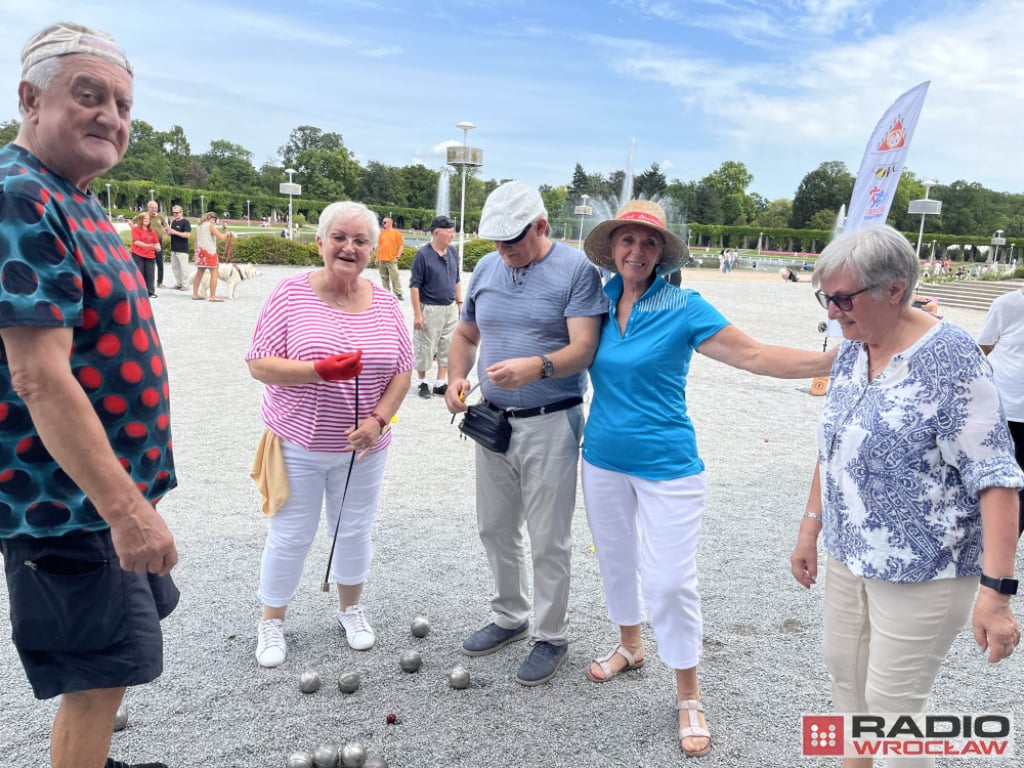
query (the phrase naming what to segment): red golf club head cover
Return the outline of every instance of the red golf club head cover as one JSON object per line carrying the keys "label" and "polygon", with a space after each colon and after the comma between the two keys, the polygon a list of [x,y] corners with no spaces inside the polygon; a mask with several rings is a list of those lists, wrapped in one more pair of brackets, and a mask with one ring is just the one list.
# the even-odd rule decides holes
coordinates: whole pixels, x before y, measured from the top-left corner
{"label": "red golf club head cover", "polygon": [[332,355],[314,363],[314,368],[319,377],[326,381],[348,380],[354,378],[362,371],[361,350],[356,350],[355,352]]}

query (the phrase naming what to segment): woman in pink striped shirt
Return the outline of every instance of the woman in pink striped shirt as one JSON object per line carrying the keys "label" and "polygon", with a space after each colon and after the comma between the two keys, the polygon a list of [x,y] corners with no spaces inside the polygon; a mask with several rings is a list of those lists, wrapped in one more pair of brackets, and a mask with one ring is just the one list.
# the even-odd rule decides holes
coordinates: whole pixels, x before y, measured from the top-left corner
{"label": "woman in pink striped shirt", "polygon": [[376,216],[361,203],[339,202],[322,211],[316,239],[324,267],[282,279],[263,305],[246,359],[252,376],[266,385],[261,410],[266,427],[281,440],[290,493],[286,502],[272,515],[262,561],[260,587],[263,612],[258,629],[256,656],[261,666],[274,668],[285,661],[284,621],[287,607],[296,594],[306,556],[315,536],[326,498],[328,535],[338,530],[336,549],[329,569],[338,589],[340,609],[335,616],[351,648],[369,650],[376,638],[359,602],[371,560],[371,531],[391,437],[388,426],[409,388],[413,361],[409,333],[395,296],[361,276],[379,236]]}

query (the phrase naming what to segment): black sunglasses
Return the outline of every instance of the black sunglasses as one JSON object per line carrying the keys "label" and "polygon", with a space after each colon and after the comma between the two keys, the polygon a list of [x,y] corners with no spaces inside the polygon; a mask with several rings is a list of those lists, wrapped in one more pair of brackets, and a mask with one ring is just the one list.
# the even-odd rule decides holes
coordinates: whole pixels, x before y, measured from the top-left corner
{"label": "black sunglasses", "polygon": [[496,241],[498,243],[505,245],[512,245],[517,243],[524,239],[533,227],[535,225],[531,222],[518,236],[508,240]]}
{"label": "black sunglasses", "polygon": [[853,307],[853,298],[863,293],[872,290],[878,286],[869,286],[848,295],[837,294],[835,295],[829,295],[820,290],[815,292],[814,294],[820,305],[827,310],[830,302],[834,303],[838,310],[845,312],[851,311]]}

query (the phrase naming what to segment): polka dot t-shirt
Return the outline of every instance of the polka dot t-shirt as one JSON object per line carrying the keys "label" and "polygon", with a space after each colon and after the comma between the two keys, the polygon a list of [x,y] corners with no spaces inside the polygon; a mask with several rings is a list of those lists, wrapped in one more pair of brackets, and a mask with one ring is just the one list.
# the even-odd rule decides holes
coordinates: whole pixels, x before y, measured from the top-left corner
{"label": "polka dot t-shirt", "polygon": [[[91,401],[117,457],[145,497],[154,503],[175,485],[165,362],[144,283],[120,238],[92,193],[84,193],[48,170],[28,150],[10,144],[0,149],[0,327],[72,327],[71,369]],[[42,444],[25,405],[13,388],[5,348],[0,340],[0,539],[23,535],[47,537],[83,530],[100,530],[108,527],[87,497],[63,471]]]}

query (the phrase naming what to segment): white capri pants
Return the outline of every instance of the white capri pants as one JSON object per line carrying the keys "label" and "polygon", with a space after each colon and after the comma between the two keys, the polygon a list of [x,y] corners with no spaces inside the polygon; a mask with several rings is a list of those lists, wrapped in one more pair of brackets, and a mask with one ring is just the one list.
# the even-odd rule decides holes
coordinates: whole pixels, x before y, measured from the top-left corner
{"label": "white capri pants", "polygon": [[609,619],[618,626],[640,625],[643,619],[643,602],[646,602],[657,643],[658,656],[672,669],[690,669],[699,663],[702,643],[702,618],[698,590],[696,555],[708,484],[704,473],[666,481],[653,481],[597,467],[583,460],[582,484],[589,524],[595,547],[607,602]]}
{"label": "white capri pants", "polygon": [[[269,521],[269,529],[262,560],[259,596],[262,604],[274,608],[287,606],[296,595],[306,556],[315,537],[326,497],[326,533],[332,538],[337,522],[352,453],[310,452],[293,443],[281,440],[290,489],[289,499]],[[354,464],[338,532],[337,543],[331,565],[332,578],[340,585],[361,585],[368,577],[372,552],[371,531],[378,504],[387,455],[387,449],[369,453]]]}
{"label": "white capri pants", "polygon": [[[824,600],[824,656],[832,681],[834,707],[838,713],[916,714],[925,712],[938,669],[956,636],[965,624],[971,612],[979,581],[977,576],[939,579],[921,583],[899,584],[857,576],[831,555],[828,559]],[[907,768],[930,768],[936,764],[932,757],[887,758],[885,764]]]}

